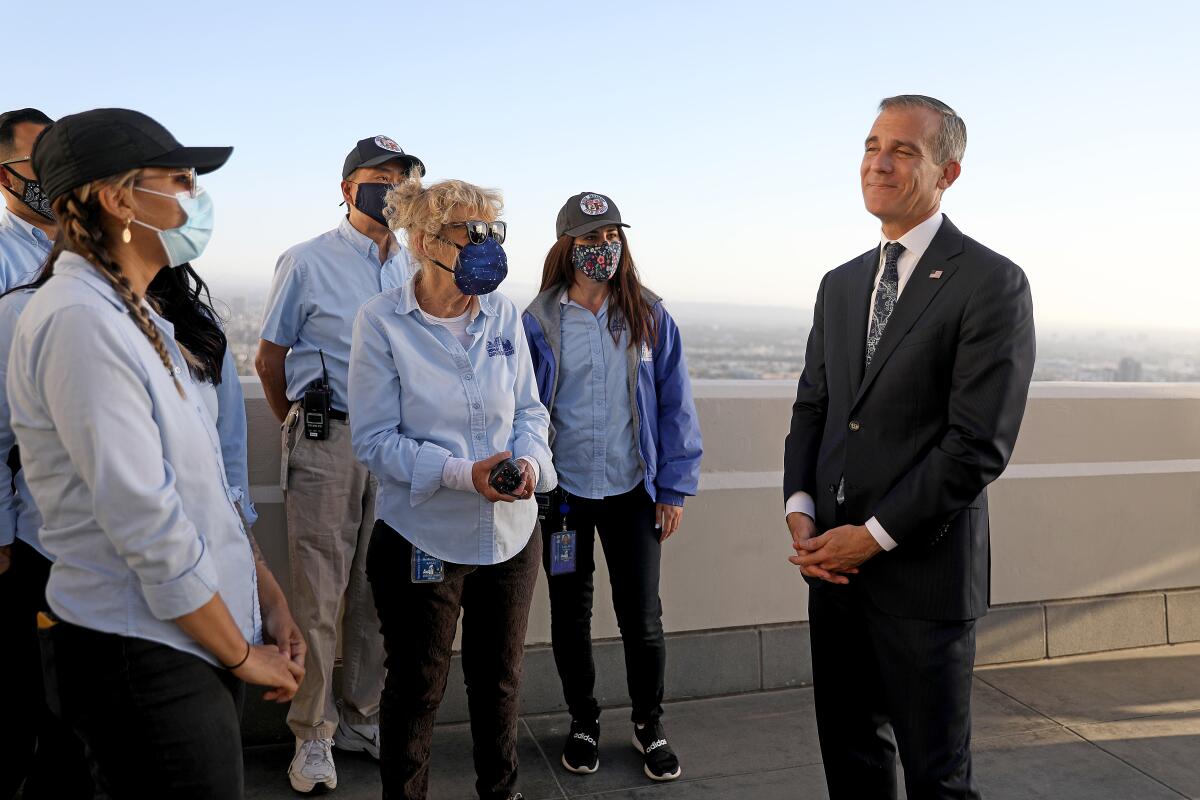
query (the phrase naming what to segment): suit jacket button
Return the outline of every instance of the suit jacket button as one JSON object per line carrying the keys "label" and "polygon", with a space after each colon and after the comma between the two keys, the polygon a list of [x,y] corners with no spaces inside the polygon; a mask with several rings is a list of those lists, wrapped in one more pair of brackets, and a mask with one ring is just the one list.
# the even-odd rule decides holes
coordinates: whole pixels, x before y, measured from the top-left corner
{"label": "suit jacket button", "polygon": [[848,426],[850,431],[856,432],[860,430],[861,426],[858,421],[851,421]]}

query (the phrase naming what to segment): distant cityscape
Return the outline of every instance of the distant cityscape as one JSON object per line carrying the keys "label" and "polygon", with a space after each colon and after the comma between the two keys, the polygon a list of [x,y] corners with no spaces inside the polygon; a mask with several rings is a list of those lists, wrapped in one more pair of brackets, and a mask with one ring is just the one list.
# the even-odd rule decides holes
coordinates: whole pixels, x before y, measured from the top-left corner
{"label": "distant cityscape", "polygon": [[[695,379],[797,379],[802,369],[811,311],[798,308],[738,306],[729,304],[675,303],[669,307],[680,328],[690,373]],[[1039,332],[1034,381],[1048,381],[1200,382],[1200,330],[1175,332],[1160,331],[1063,329],[1044,327]],[[240,374],[254,376],[253,360],[261,329],[266,292],[241,290],[214,294],[215,306],[223,318]],[[508,293],[521,308],[534,296],[532,288],[515,287]]]}

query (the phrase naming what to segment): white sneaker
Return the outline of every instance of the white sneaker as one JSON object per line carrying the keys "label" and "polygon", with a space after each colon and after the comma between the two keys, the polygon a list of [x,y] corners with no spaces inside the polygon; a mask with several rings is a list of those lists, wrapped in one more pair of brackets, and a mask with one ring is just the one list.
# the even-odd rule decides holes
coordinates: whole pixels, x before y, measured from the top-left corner
{"label": "white sneaker", "polygon": [[365,752],[378,761],[380,757],[379,744],[379,726],[375,724],[353,724],[341,719],[335,732],[333,740],[334,747],[349,752]]}
{"label": "white sneaker", "polygon": [[304,793],[311,792],[318,784],[322,784],[331,791],[337,787],[337,776],[332,755],[332,739],[297,740],[295,753],[288,770],[289,781],[295,791]]}

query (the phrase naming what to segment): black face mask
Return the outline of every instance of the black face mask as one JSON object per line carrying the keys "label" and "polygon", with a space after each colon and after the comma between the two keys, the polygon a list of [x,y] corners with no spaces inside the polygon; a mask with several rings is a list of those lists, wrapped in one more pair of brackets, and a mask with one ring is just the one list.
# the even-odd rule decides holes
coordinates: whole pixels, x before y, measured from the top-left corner
{"label": "black face mask", "polygon": [[391,184],[369,183],[359,183],[355,199],[354,206],[363,213],[383,225],[388,227],[388,222],[383,213],[386,206],[386,193],[392,188]]}
{"label": "black face mask", "polygon": [[55,217],[51,208],[50,200],[45,195],[39,182],[22,176],[6,164],[2,166],[9,174],[23,181],[24,187],[22,194],[18,194],[9,187],[5,187],[10,193],[37,214],[47,220],[53,222]]}

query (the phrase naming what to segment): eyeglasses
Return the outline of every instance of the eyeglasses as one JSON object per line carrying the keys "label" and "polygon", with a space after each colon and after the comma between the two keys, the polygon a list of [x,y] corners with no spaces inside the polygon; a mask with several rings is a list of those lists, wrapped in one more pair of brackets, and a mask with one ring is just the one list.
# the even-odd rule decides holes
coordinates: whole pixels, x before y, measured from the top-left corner
{"label": "eyeglasses", "polygon": [[[198,185],[196,168],[190,168],[169,172],[163,175],[149,176],[139,176],[138,182],[152,178],[165,178],[184,186],[183,191],[187,192],[190,198],[194,199],[201,193]],[[167,194],[160,192],[153,192],[157,194]]]}
{"label": "eyeglasses", "polygon": [[449,223],[444,227],[465,227],[469,242],[473,244],[482,244],[490,236],[500,245],[505,241],[507,227],[504,221],[489,222],[477,220],[471,220],[463,222]]}

